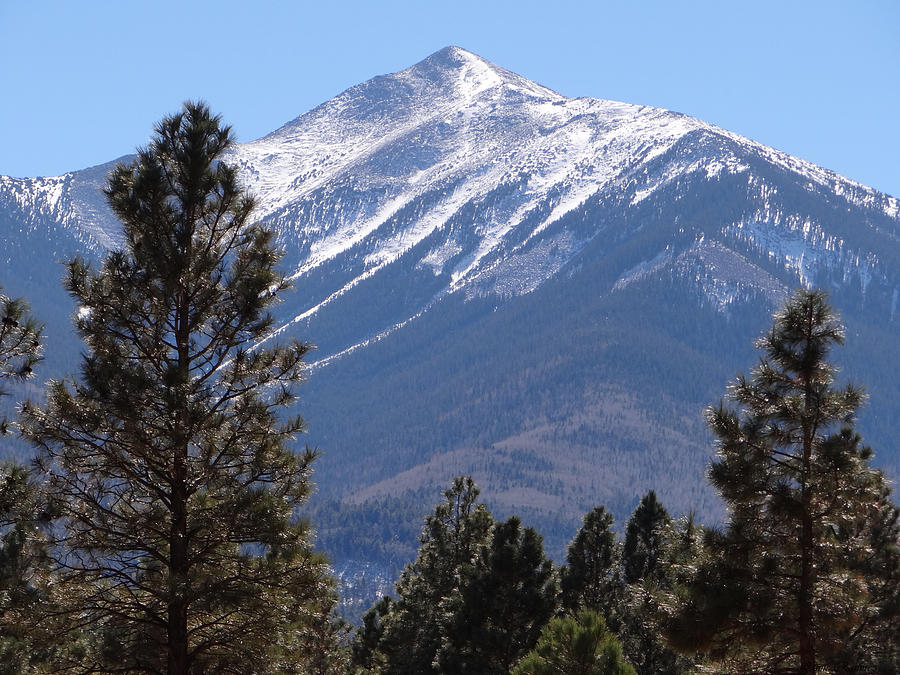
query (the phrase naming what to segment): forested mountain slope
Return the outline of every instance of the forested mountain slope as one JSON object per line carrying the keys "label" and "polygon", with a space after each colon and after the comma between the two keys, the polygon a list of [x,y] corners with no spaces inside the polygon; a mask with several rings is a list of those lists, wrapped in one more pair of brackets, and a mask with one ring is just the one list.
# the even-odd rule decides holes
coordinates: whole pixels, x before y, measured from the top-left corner
{"label": "forested mountain slope", "polygon": [[[712,449],[700,412],[722,395],[727,381],[754,363],[752,340],[770,324],[770,314],[796,285],[815,285],[827,290],[848,328],[847,346],[837,355],[847,379],[866,386],[871,397],[859,427],[891,478],[900,476],[897,420],[900,415],[900,201],[700,120],[661,109],[590,98],[567,98],[455,47],[447,47],[403,72],[374,78],[348,90],[261,139],[237,146],[230,158],[258,199],[257,217],[274,229],[296,287],[277,309],[282,338],[297,337],[317,345],[300,409],[309,422],[308,442],[324,450],[315,475],[320,542],[344,562],[358,556],[407,557],[422,517],[453,474],[472,473],[498,515],[518,512],[544,532],[557,556],[587,510],[602,502],[621,518],[653,487],[673,513],[694,509],[709,523],[720,510],[703,477]],[[76,371],[79,347],[68,326],[74,308],[60,287],[60,260],[78,252],[97,259],[118,242],[119,231],[100,190],[112,163],[52,178],[0,178],[0,236],[6,293],[27,296],[48,328],[47,360],[40,378]]]}

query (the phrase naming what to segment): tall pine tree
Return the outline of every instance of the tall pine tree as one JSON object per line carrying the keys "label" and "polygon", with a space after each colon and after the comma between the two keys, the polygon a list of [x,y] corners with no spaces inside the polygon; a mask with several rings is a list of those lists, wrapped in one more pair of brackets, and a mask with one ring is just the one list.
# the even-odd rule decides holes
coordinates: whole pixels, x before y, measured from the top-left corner
{"label": "tall pine tree", "polygon": [[295,454],[289,444],[303,426],[301,418],[281,419],[303,375],[307,344],[263,342],[273,334],[269,309],[288,284],[274,268],[280,257],[272,243],[272,233],[251,222],[254,200],[239,186],[236,171],[223,160],[233,135],[203,103],[187,103],[179,114],[164,118],[134,164],[118,166],[109,179],[105,195],[123,225],[124,245],[95,270],[78,259],[68,265],[67,287],[79,305],[77,328],[87,346],[80,378],[50,384],[46,405],[25,407],[24,432],[41,451],[40,459],[62,514],[54,556],[73,624],[100,633],[94,652],[80,655],[85,670],[167,673],[303,671],[302,659],[321,653],[322,624],[332,603],[331,583],[324,562],[311,551],[308,530],[294,515],[309,494],[312,451]]}
{"label": "tall pine tree", "polygon": [[617,572],[619,562],[613,516],[602,506],[598,506],[584,516],[583,525],[567,548],[567,565],[560,569],[561,603],[564,609],[573,614],[584,608],[599,611],[611,626],[617,627],[618,623],[615,608],[621,597],[621,581]]}
{"label": "tall pine tree", "polygon": [[535,646],[544,625],[556,611],[558,587],[550,560],[545,557],[541,535],[531,527],[522,527],[518,517],[512,516],[508,520],[495,524],[489,542],[482,545],[478,558],[465,576],[458,595],[447,604],[448,614],[443,642],[437,658],[441,673],[480,673],[486,675],[505,674]]}
{"label": "tall pine tree", "polygon": [[898,655],[897,633],[885,629],[896,622],[898,520],[883,475],[868,465],[872,453],[853,430],[854,414],[864,397],[856,386],[835,387],[835,367],[827,360],[832,347],[843,343],[844,329],[820,291],[798,291],[775,317],[773,329],[757,342],[765,356],[749,378],[740,376],[729,391],[737,410],[721,404],[707,412],[710,425],[718,440],[718,458],[710,470],[710,479],[727,504],[731,517],[724,531],[709,536],[709,559],[698,567],[674,611],[668,632],[673,644],[685,649],[708,652],[724,672],[800,673],[833,672],[877,672]]}
{"label": "tall pine tree", "polygon": [[[0,673],[22,672],[44,655],[45,650],[39,646],[32,610],[39,603],[46,602],[45,591],[47,586],[43,532],[49,521],[49,514],[38,486],[32,481],[27,468],[15,462],[1,462],[0,467]],[[42,327],[30,313],[28,304],[23,299],[14,299],[0,293],[0,382],[20,382],[30,378],[42,355],[41,339]],[[0,435],[8,434],[11,422],[4,415],[0,420]],[[0,390],[0,396],[8,395],[8,391]]]}
{"label": "tall pine tree", "polygon": [[366,615],[364,629],[358,639],[355,657],[358,664],[372,667],[372,663],[382,663],[380,672],[397,674],[439,672],[436,659],[446,634],[452,604],[456,603],[479,558],[481,547],[489,541],[493,519],[484,504],[478,501],[479,490],[470,476],[456,477],[444,494],[444,500],[426,520],[417,557],[404,571],[396,587],[398,598],[392,603],[383,601]]}

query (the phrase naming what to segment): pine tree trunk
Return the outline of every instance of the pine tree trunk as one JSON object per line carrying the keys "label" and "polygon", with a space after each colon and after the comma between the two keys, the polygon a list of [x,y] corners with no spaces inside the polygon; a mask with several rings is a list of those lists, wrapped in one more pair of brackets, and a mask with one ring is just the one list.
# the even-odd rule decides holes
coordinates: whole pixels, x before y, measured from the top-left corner
{"label": "pine tree trunk", "polygon": [[[799,641],[800,671],[801,675],[814,675],[816,668],[816,658],[813,634],[813,594],[814,578],[813,563],[814,553],[812,499],[809,482],[811,477],[813,440],[816,432],[816,421],[810,419],[811,412],[817,409],[811,376],[804,373],[803,446],[801,496],[801,530],[800,534],[801,564],[799,591]],[[815,325],[812,305],[807,312],[806,348],[809,349]]]}
{"label": "pine tree trunk", "polygon": [[172,521],[170,537],[170,592],[168,610],[168,675],[185,675],[188,671],[188,645],[186,588],[188,568],[187,543],[187,526],[186,509],[187,505],[186,486],[186,445],[182,454],[180,447],[176,452],[175,464],[173,474],[174,481],[172,499]]}
{"label": "pine tree trunk", "polygon": [[[175,415],[176,422],[172,478],[170,550],[170,591],[168,611],[168,675],[187,675],[189,666],[188,633],[188,575],[189,571],[187,529],[187,513],[188,505],[187,482],[188,440],[181,437],[187,427],[187,401],[178,400]],[[187,318],[187,303],[180,299],[177,315],[176,341],[180,379],[186,384],[190,360],[189,344],[190,340]]]}
{"label": "pine tree trunk", "polygon": [[812,600],[813,580],[812,558],[813,550],[812,521],[809,511],[808,497],[804,495],[804,501],[801,525],[801,569],[799,595],[800,665],[800,674],[805,675],[814,675],[816,667],[815,648],[813,637],[813,611]]}

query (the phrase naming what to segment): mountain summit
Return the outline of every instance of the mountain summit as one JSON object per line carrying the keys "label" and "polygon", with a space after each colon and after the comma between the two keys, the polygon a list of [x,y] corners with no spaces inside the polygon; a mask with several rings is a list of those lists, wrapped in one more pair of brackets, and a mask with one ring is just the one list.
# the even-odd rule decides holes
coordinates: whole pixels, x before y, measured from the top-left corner
{"label": "mountain summit", "polygon": [[[235,146],[229,158],[258,199],[257,217],[276,232],[296,288],[277,310],[282,335],[318,344],[301,410],[310,421],[310,442],[326,451],[316,467],[320,497],[389,517],[404,504],[429,504],[453,474],[472,473],[496,509],[523,513],[535,523],[555,524],[547,539],[559,550],[586,511],[603,502],[621,517],[652,487],[674,512],[691,509],[714,519],[720,507],[705,486],[704,468],[712,452],[701,414],[734,375],[754,363],[752,343],[792,287],[815,285],[827,289],[849,328],[844,373],[869,388],[872,403],[859,425],[890,475],[900,475],[896,420],[900,418],[900,364],[890,356],[900,352],[900,201],[822,168],[690,117],[662,109],[591,98],[567,98],[457,47],[447,47],[402,72],[380,76],[349,89],[259,140]],[[78,348],[64,318],[75,311],[59,287],[58,259],[77,253],[97,258],[119,241],[119,230],[99,191],[110,164],[52,178],[0,179],[0,231],[8,292],[28,296],[50,326],[49,369],[73,371]]]}

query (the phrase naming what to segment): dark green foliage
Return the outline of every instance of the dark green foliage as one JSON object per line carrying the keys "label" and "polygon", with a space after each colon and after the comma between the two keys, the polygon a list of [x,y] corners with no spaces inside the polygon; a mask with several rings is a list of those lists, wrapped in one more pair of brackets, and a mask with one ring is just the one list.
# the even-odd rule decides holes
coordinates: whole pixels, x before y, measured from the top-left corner
{"label": "dark green foliage", "polygon": [[[33,609],[38,603],[46,602],[47,566],[44,532],[49,522],[50,513],[37,485],[32,482],[26,467],[5,461],[0,466],[0,673],[23,673],[29,666],[46,656],[33,615]],[[23,381],[32,377],[34,365],[42,359],[41,335],[42,326],[31,316],[27,302],[0,294],[0,384],[6,381]],[[0,417],[0,436],[9,432],[10,421]],[[6,391],[0,388],[0,396],[7,395]]]}
{"label": "dark green foliage", "polygon": [[531,527],[522,528],[519,519],[515,516],[494,526],[490,542],[482,545],[478,559],[461,589],[458,600],[451,603],[447,630],[438,659],[441,672],[469,672],[505,674],[534,646],[543,626],[556,610],[558,589],[551,562],[544,555],[541,536]]}
{"label": "dark green foliage", "polygon": [[629,663],[641,674],[665,673],[669,675],[695,672],[696,662],[694,658],[678,654],[667,646],[662,635],[663,606],[670,595],[671,590],[679,584],[681,570],[697,562],[699,534],[692,518],[682,519],[674,524],[652,490],[642,500],[628,522],[626,538],[627,555],[623,553],[623,577],[631,571],[634,579],[623,587],[617,609],[618,635]]}
{"label": "dark green foliage", "polygon": [[10,379],[26,379],[32,375],[34,365],[41,359],[41,334],[43,327],[30,314],[28,304],[22,299],[12,299],[0,293],[0,381]]}
{"label": "dark green foliage", "polygon": [[383,656],[380,650],[380,646],[384,638],[384,619],[391,613],[393,600],[389,595],[382,598],[362,616],[362,624],[356,633],[350,646],[351,660],[355,667],[362,672],[378,672],[378,668],[383,664]]}
{"label": "dark green foliage", "polygon": [[664,552],[675,534],[669,515],[652,489],[641,500],[627,522],[621,564],[624,586],[617,609],[618,633],[629,661],[640,674],[679,672],[676,655],[668,650],[662,642],[656,620],[659,593],[669,588],[668,567],[663,558]]}
{"label": "dark green foliage", "polygon": [[457,672],[504,673],[533,646],[543,625],[555,611],[558,591],[551,563],[544,555],[541,537],[533,528],[523,528],[517,517],[496,525],[484,505],[477,502],[478,491],[471,477],[458,477],[444,494],[445,499],[426,520],[417,557],[404,571],[396,588],[397,600],[383,599],[366,614],[352,646],[354,666],[366,672],[397,673]]}
{"label": "dark green foliage", "polygon": [[599,612],[609,627],[617,635],[628,661],[638,673],[677,673],[690,671],[694,661],[671,652],[665,645],[660,635],[658,617],[661,598],[675,583],[675,569],[689,560],[693,551],[689,544],[681,545],[685,534],[676,528],[652,489],[641,501],[627,522],[624,548],[616,545],[612,516],[602,507],[597,507],[585,516],[583,526],[569,547],[567,557],[568,564],[560,569],[563,607],[573,615],[579,610],[585,608]]}
{"label": "dark green foliage", "polygon": [[478,559],[481,547],[489,538],[493,521],[485,506],[478,502],[478,490],[471,477],[457,477],[444,494],[445,501],[437,505],[433,514],[428,516],[420,539],[421,543],[416,559],[404,571],[396,586],[397,600],[369,617],[357,642],[358,648],[354,654],[357,664],[369,666],[373,663],[383,662],[383,673],[419,673],[436,672],[435,660],[443,639],[446,627],[448,604],[455,601]]}
{"label": "dark green foliage", "polygon": [[655,492],[651,490],[645,495],[627,523],[622,556],[622,563],[625,583],[635,583],[657,572],[668,526],[671,520],[666,510],[658,500]]}
{"label": "dark green foliage", "polygon": [[573,613],[582,608],[588,608],[599,611],[606,617],[610,617],[620,594],[621,586],[620,580],[616,578],[619,558],[616,548],[616,536],[613,530],[613,516],[600,505],[585,515],[583,525],[567,549],[567,565],[560,570],[561,604],[568,611]]}
{"label": "dark green foliage", "polygon": [[566,616],[553,618],[544,628],[534,649],[511,670],[512,675],[634,675],[635,671],[624,659],[621,646],[613,634],[607,631],[602,617],[592,610],[581,610],[576,617]]}
{"label": "dark green foliage", "polygon": [[749,378],[739,377],[728,393],[739,407],[736,411],[722,404],[709,410],[709,423],[718,440],[719,459],[710,468],[710,479],[729,507],[730,519],[725,530],[708,535],[706,559],[698,563],[667,628],[673,644],[683,649],[708,651],[721,670],[737,672],[845,672],[850,662],[854,672],[874,672],[897,657],[897,614],[898,516],[882,473],[868,466],[872,452],[853,430],[854,415],[864,396],[858,387],[834,387],[835,367],[827,360],[832,346],[843,343],[843,328],[820,291],[798,291],[775,317],[774,327],[757,343],[765,356]]}
{"label": "dark green foliage", "polygon": [[220,159],[233,140],[230,130],[202,104],[187,103],[181,113],[161,120],[149,147],[140,151],[134,164],[117,167],[109,178],[106,197],[123,224],[124,247],[111,253],[98,270],[77,259],[68,266],[67,288],[80,306],[76,328],[87,345],[79,380],[51,382],[46,406],[27,405],[23,418],[24,433],[40,450],[40,460],[62,516],[54,553],[72,630],[88,624],[97,640],[76,667],[171,673],[201,672],[298,671],[328,647],[327,614],[334,601],[325,562],[311,552],[307,527],[293,515],[309,494],[312,450],[295,456],[289,443],[304,426],[300,418],[283,421],[280,414],[294,399],[293,389],[302,378],[306,344],[258,344],[272,335],[269,309],[289,284],[273,269],[281,256],[272,246],[272,233],[250,223],[253,200],[237,184],[236,171]]}
{"label": "dark green foliage", "polygon": [[[30,313],[28,304],[23,299],[12,299],[0,292],[0,396],[4,396],[8,393],[2,388],[4,381],[12,380],[21,381],[30,378],[33,374],[34,367],[42,358],[41,335],[43,328]],[[0,434],[8,433],[9,420],[0,416]]]}
{"label": "dark green foliage", "polygon": [[38,485],[32,482],[28,471],[24,466],[4,462],[0,467],[0,674],[26,672],[30,666],[42,662],[50,656],[53,638],[40,623],[36,609],[49,605],[49,568],[45,543],[45,534],[51,515]]}

